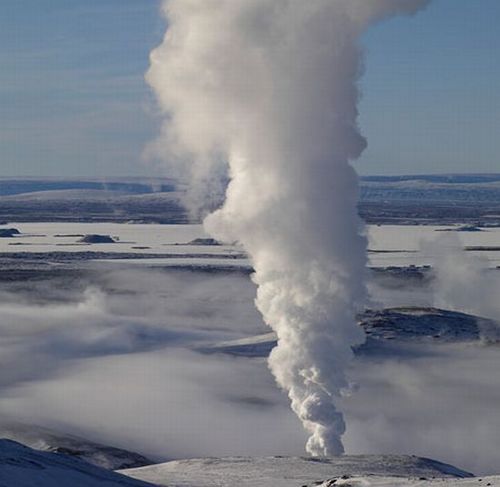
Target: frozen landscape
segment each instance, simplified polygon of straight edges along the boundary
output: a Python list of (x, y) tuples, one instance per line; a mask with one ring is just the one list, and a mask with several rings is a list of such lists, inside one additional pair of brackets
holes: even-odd
[[(500, 228), (484, 225), (477, 231), (462, 231), (463, 221), (450, 225), (368, 225), (371, 309), (358, 317), (368, 341), (357, 350), (351, 373), (355, 389), (342, 400), (341, 407), (349, 424), (344, 440), (349, 454), (417, 455), (454, 464), (457, 469), (411, 457), (350, 457), (318, 463), (301, 459), (304, 436), (268, 371), (265, 361), (276, 342), (252, 304), (256, 288), (249, 278), (253, 268), (244, 250), (236, 245), (214, 245), (199, 224), (88, 223), (8, 221), (2, 228), (16, 228), (20, 233), (0, 239), (2, 340), (1, 350), (3, 395), (0, 403), (2, 436), (39, 450), (77, 458), (101, 468), (116, 470), (153, 485), (196, 487), (227, 485), (257, 486), (326, 485), (372, 485), (477, 485), (479, 478), (455, 480), (459, 467), (478, 476), (497, 473), (497, 434), (500, 424), (496, 409), (500, 396), (498, 333), (499, 307), (493, 298), (500, 288), (499, 254)], [(111, 236), (113, 243), (81, 243), (84, 235)], [(460, 266), (445, 267), (442, 256), (451, 252), (460, 255)], [(181, 460), (150, 466), (167, 460), (221, 456), (221, 460)], [(498, 485), (498, 478), (482, 478), (481, 485)], [(456, 277), (464, 280), (457, 288)]]
[(0, 1), (0, 403), (0, 487), (500, 487), (500, 177), (498, 164), (499, 2), (453, 0), (91, 0)]

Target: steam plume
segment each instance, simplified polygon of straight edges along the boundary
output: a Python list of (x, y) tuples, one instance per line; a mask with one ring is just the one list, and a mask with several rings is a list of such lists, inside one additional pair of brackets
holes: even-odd
[[(432, 264), (435, 275), (433, 286), (436, 306), (462, 311), (485, 317), (500, 323), (500, 304), (498, 300), (500, 293), (500, 282), (495, 269), (491, 269), (487, 259), (463, 250), (464, 245), (458, 235), (453, 232), (449, 232), (438, 238), (426, 243), (425, 247), (430, 255), (436, 255)], [(492, 335), (487, 338), (498, 340), (500, 330), (488, 330)]]
[(268, 362), (280, 386), (288, 392), (292, 407), (311, 436), (306, 448), (312, 455), (333, 455), (343, 453), (341, 439), (345, 426), (342, 415), (335, 407), (335, 400), (348, 385), (345, 372), (352, 357), (351, 347), (365, 339), (355, 320), (356, 309), (365, 299), (366, 240), (356, 209), (358, 193), (357, 175), (349, 162), (359, 156), (367, 144), (357, 128), (358, 79), (361, 69), (360, 35), (373, 22), (400, 13), (413, 13), (428, 2), (423, 0), (168, 0), (162, 4), (168, 27), (163, 43), (152, 52), (147, 80), (154, 89), (167, 119), (155, 147), (169, 159), (183, 162), (180, 174), (191, 179), (191, 204), (199, 205), (216, 184), (228, 166), (230, 179), (223, 206), (205, 219), (206, 229), (218, 239), (240, 242), (248, 252), (255, 268), (254, 280), (258, 286), (256, 303), (265, 320), (277, 333), (279, 341)]

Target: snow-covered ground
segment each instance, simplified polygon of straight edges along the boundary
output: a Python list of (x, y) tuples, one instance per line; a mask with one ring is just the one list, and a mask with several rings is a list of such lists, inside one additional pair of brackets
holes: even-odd
[[(228, 245), (215, 246), (207, 245), (190, 245), (194, 239), (207, 237), (201, 225), (120, 224), (116, 223), (18, 223), (12, 222), (7, 226), (20, 229), (21, 235), (10, 238), (0, 238), (0, 253), (33, 252), (75, 252), (92, 251), (143, 254), (157, 254), (159, 258), (150, 261), (148, 265), (188, 265), (196, 263), (196, 259), (189, 262), (160, 257), (162, 253), (180, 255), (193, 254), (211, 254), (223, 256), (237, 256), (243, 251), (238, 246)], [(460, 227), (369, 225), (368, 232), (370, 253), (369, 258), (370, 265), (377, 267), (414, 265), (418, 266), (432, 264), (440, 251), (440, 247), (428, 243), (452, 233), (460, 246), (478, 248), (483, 247), (490, 250), (476, 250), (470, 253), (487, 259), (492, 267), (500, 265), (500, 250), (492, 250), (500, 247), (500, 228), (485, 228), (481, 231), (473, 232), (461, 232), (449, 231)], [(89, 234), (108, 235), (116, 239), (117, 243), (89, 245), (79, 242), (81, 236)], [(249, 262), (245, 258), (231, 263), (225, 262), (225, 265), (248, 266)]]
[[(12, 223), (6, 226), (19, 228), (23, 235), (0, 240), (3, 263), (16, 274), (4, 272), (0, 284), (0, 388), (0, 411), (65, 432), (61, 437), (46, 435), (41, 443), (18, 434), (10, 437), (47, 450), (82, 449), (82, 458), (98, 458), (107, 443), (160, 461), (175, 458), (238, 455), (302, 455), (305, 436), (284, 395), (278, 391), (264, 360), (275, 341), (253, 306), (255, 289), (246, 272), (223, 273), (188, 272), (184, 269), (250, 269), (250, 264), (235, 245), (200, 245), (189, 243), (205, 236), (201, 225), (46, 223)], [(406, 453), (438, 458), (477, 473), (497, 473), (500, 387), (498, 346), (483, 344), (473, 318), (444, 311), (409, 308), (438, 306), (430, 274), (426, 269), (378, 270), (370, 278), (370, 292), (374, 309), (403, 306), (403, 310), (374, 311), (366, 330), (387, 344), (383, 354), (358, 354), (352, 372), (355, 393), (341, 400), (347, 420), (346, 447), (349, 452)], [(369, 226), (370, 264), (380, 267), (432, 264), (443, 248), (424, 241), (458, 239), (461, 247), (500, 247), (500, 228), (490, 228), (477, 232), (454, 232), (452, 227), (410, 226)], [(490, 299), (490, 313), (486, 313), (482, 281), (470, 279), (470, 285), (446, 308), (491, 316), (498, 310), (496, 299)], [(198, 475), (193, 460), (191, 483), (181, 483), (180, 470), (171, 463), (140, 472), (156, 472), (164, 484), (194, 487), (223, 484)], [(378, 478), (360, 471), (364, 479), (338, 479), (335, 485), (425, 485), (417, 478), (384, 478), (394, 473), (381, 470)], [(60, 262), (46, 252), (100, 252), (100, 260), (84, 264), (77, 259)], [(291, 484), (269, 476), (257, 483), (235, 485), (300, 486), (333, 478), (335, 471)], [(77, 242), (85, 234), (111, 235), (118, 243), (83, 245)], [(29, 253), (40, 252), (39, 262), (58, 272), (56, 280), (41, 273), (29, 261)], [(482, 255), (490, 268), (499, 265), (500, 251), (464, 252), (463, 257)], [(111, 252), (124, 255), (121, 259), (111, 259)], [(224, 471), (224, 461), (211, 462)], [(451, 279), (466, 286), (469, 279)], [(239, 469), (241, 483), (246, 469)]]
[(172, 487), (280, 487), (317, 486), (324, 481), (325, 485), (356, 485), (346, 481), (354, 477), (362, 477), (357, 485), (369, 486), (373, 477), (384, 481), (383, 486), (412, 485), (411, 481), (417, 479), (430, 479), (438, 477), (442, 481), (446, 479), (456, 482), (458, 478), (469, 477), (468, 473), (445, 464), (431, 460), (410, 456), (384, 455), (361, 455), (327, 459), (277, 457), (259, 458), (216, 458), (185, 460), (170, 462), (163, 464), (123, 471), (126, 475), (158, 485)]
[(239, 457), (194, 459), (169, 462), (136, 469), (131, 469), (113, 472), (64, 455), (37, 451), (10, 440), (1, 439), (0, 444), (0, 485), (7, 487), (209, 487), (331, 487), (339, 485), (354, 487), (468, 487), (489, 486), (496, 487), (500, 485), (500, 477), (472, 477), (470, 473), (431, 459), (400, 455), (364, 455), (325, 459), (282, 457)]
[[(170, 253), (183, 254), (195, 247), (201, 247), (203, 253), (219, 253), (230, 250), (224, 247), (216, 246), (195, 246), (173, 245), (187, 243), (197, 238), (206, 236), (201, 225), (174, 225), (140, 224), (98, 223), (18, 223), (12, 222), (6, 226), (19, 229), (22, 235), (15, 239), (0, 239), (0, 252), (52, 252), (56, 251), (73, 252), (92, 250), (104, 252), (141, 253)], [(78, 242), (82, 235), (88, 234), (110, 235), (118, 242), (114, 244), (98, 244), (92, 245), (82, 244)]]
[(497, 251), (489, 250), (470, 252), (489, 261), (492, 268), (500, 264), (500, 228), (486, 228), (476, 232), (459, 232), (453, 231), (461, 226), (446, 226), (408, 225), (404, 226), (394, 225), (368, 225), (369, 248), (376, 253), (370, 253), (369, 260), (371, 265), (376, 267), (417, 265), (432, 265), (447, 244), (442, 242), (440, 246), (432, 243), (447, 237), (453, 238), (452, 243), (467, 247), (499, 248)]
[(10, 422), (4, 417), (0, 422), (0, 438), (12, 440), (36, 450), (64, 454), (84, 461), (96, 466), (111, 470), (139, 467), (155, 463), (137, 453), (96, 443), (80, 437), (56, 431), (35, 425), (16, 422)]
[(53, 453), (35, 451), (18, 443), (8, 440), (0, 440), (0, 485), (7, 487), (145, 487), (151, 485), (117, 473), (97, 467), (73, 458)]
[[(390, 343), (401, 350), (408, 344), (413, 345), (423, 343), (436, 345), (464, 343), (469, 344), (479, 341), (490, 344), (498, 344), (500, 339), (500, 329), (498, 323), (467, 314), (432, 308), (408, 307), (404, 308), (392, 308), (381, 310), (369, 310), (359, 315), (359, 322), (368, 337), (366, 343), (356, 349), (356, 353), (364, 353), (371, 354), (383, 352), (387, 353), (387, 344)], [(276, 334), (272, 332), (251, 337), (198, 346), (198, 350), (207, 353), (222, 353), (235, 356), (256, 357), (267, 357), (276, 344)]]

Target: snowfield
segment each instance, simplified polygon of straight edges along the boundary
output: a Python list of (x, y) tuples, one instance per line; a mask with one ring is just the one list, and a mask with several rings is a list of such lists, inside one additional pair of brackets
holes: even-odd
[(7, 487), (168, 487), (329, 487), (340, 485), (354, 487), (426, 487), (438, 486), (445, 487), (500, 486), (500, 477), (474, 477), (469, 473), (438, 461), (414, 456), (382, 455), (360, 455), (326, 459), (282, 457), (254, 458), (246, 457), (193, 459), (175, 461), (134, 469), (112, 472), (64, 455), (37, 451), (9, 440), (0, 440), (0, 485)]
[[(383, 455), (360, 455), (327, 459), (279, 457), (259, 458), (212, 458), (175, 461), (143, 468), (121, 471), (126, 475), (158, 485), (172, 487), (287, 487), (314, 486), (333, 479), (361, 477), (359, 485), (377, 485), (370, 483), (372, 477), (382, 477), (386, 483), (378, 485), (411, 485), (412, 480), (422, 478), (458, 479), (472, 476), (469, 473), (433, 460), (411, 456)], [(345, 481), (344, 485), (353, 485)]]
[(136, 480), (114, 472), (103, 469), (73, 458), (48, 452), (39, 452), (9, 440), (0, 440), (0, 486), (5, 487), (147, 487), (149, 484)]
[[(49, 427), (0, 426), (0, 435), (34, 448), (40, 453), (8, 443), (0, 444), (0, 486), (16, 487), (146, 485), (193, 487), (410, 486), (499, 486), (499, 477), (459, 478), (467, 473), (434, 461), (406, 455), (351, 456), (323, 461), (302, 458), (303, 434), (284, 397), (270, 376), (264, 360), (277, 342), (253, 306), (255, 288), (248, 277), (252, 264), (236, 245), (204, 245), (205, 233), (200, 225), (173, 225), (97, 223), (10, 223), (2, 226), (19, 228), (21, 234), (1, 239), (0, 324), (5, 338), (0, 345), (0, 356), (4, 393), (0, 399), (0, 412)], [(455, 232), (456, 227), (418, 226), (368, 226), (371, 265), (377, 267), (369, 276), (374, 309), (359, 317), (369, 339), (357, 351), (352, 373), (357, 393), (342, 399), (348, 425), (345, 440), (348, 453), (405, 453), (438, 458), (476, 473), (496, 474), (499, 417), (495, 408), (500, 398), (498, 373), (498, 325), (494, 323), (495, 299), (478, 300), (484, 292), (481, 281), (473, 281), (473, 292), (461, 294), (450, 304), (434, 301), (433, 270), (426, 266), (437, 258), (433, 247), (421, 243), (436, 238), (455, 238), (461, 246), (477, 248), (462, 255), (486, 257), (492, 279), (500, 278), (500, 228), (484, 228), (478, 232)], [(83, 244), (77, 241), (85, 234), (111, 235), (117, 243)], [(144, 484), (97, 469), (80, 460), (151, 483)], [(193, 458), (142, 467), (149, 461), (134, 451), (159, 460)], [(493, 305), (488, 314), (483, 303)]]
[(0, 421), (0, 438), (12, 440), (39, 451), (59, 453), (79, 459), (96, 466), (111, 470), (115, 470), (127, 468), (134, 468), (152, 464), (152, 461), (137, 453), (93, 442), (86, 439), (34, 425), (16, 422)]
[[(164, 254), (190, 255), (203, 254), (213, 254), (220, 257), (234, 256), (242, 253), (242, 249), (234, 245), (196, 245), (196, 239), (206, 239), (207, 237), (202, 225), (192, 224), (175, 225), (106, 223), (22, 223), (10, 222), (7, 227), (14, 227), (20, 230), (21, 234), (10, 238), (0, 238), (0, 253), (11, 254), (21, 252), (82, 252), (86, 251), (115, 252), (126, 254), (155, 254), (160, 258)], [(436, 257), (435, 248), (425, 244), (446, 234), (455, 234), (463, 247), (477, 249), (470, 253), (488, 259), (492, 268), (500, 264), (500, 228), (486, 228), (479, 232), (447, 232), (460, 227), (449, 226), (383, 225), (367, 225), (370, 252), (368, 261), (372, 267), (401, 266), (419, 266), (432, 264)], [(86, 234), (109, 235), (115, 239), (116, 243), (90, 244), (82, 244), (79, 240)], [(148, 262), (153, 265), (163, 265), (171, 263), (173, 259), (157, 258), (152, 257)], [(228, 265), (248, 266), (249, 262), (245, 259)], [(186, 266), (195, 263), (193, 259), (182, 264)]]

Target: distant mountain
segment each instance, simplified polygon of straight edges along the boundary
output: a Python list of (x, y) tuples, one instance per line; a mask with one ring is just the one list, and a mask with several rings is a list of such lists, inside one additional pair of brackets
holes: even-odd
[[(106, 181), (98, 180), (16, 179), (0, 179), (0, 221), (9, 222), (41, 221), (104, 222), (183, 223), (192, 222), (191, 216), (183, 204), (186, 186), (171, 179), (121, 178)], [(445, 175), (387, 176), (365, 176), (360, 179), (360, 215), (370, 223), (473, 223), (500, 224), (500, 174), (453, 174)]]
[(411, 175), (389, 176), (361, 176), (361, 182), (369, 182), (390, 183), (416, 181), (423, 181), (429, 183), (458, 184), (468, 184), (487, 183), (500, 182), (500, 173), (495, 174), (451, 174)]
[(361, 202), (367, 202), (392, 203), (416, 202), (420, 204), (445, 204), (458, 203), (475, 204), (500, 203), (500, 174), (491, 174), (489, 175), (429, 175), (407, 176), (374, 176), (361, 178)]
[(24, 194), (29, 193), (51, 191), (82, 190), (113, 192), (132, 194), (143, 194), (157, 192), (167, 192), (174, 191), (176, 187), (175, 183), (172, 179), (162, 178), (149, 179), (147, 178), (111, 178), (110, 180), (88, 179), (41, 179), (29, 178), (25, 179), (21, 178), (0, 178), (0, 196)]

